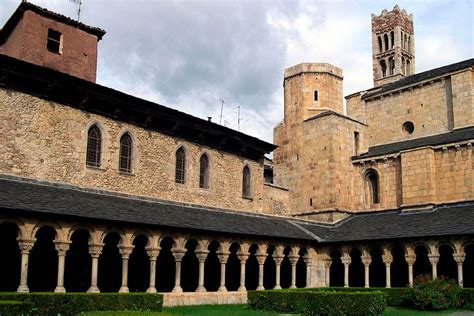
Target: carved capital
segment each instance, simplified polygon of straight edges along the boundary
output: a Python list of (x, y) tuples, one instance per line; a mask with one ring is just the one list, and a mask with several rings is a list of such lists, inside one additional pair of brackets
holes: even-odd
[(96, 244), (92, 243), (89, 243), (89, 253), (93, 258), (97, 258), (102, 254), (102, 250), (104, 245), (104, 243), (100, 243)]
[(246, 253), (242, 252), (238, 252), (237, 255), (239, 259), (241, 264), (245, 264), (245, 263), (248, 258), (250, 254), (251, 253), (245, 252)]
[(195, 254), (199, 262), (201, 263), (205, 262), (206, 259), (208, 255), (209, 251), (207, 250), (197, 250), (196, 249)]
[(330, 269), (332, 262), (332, 260), (331, 259), (327, 259), (323, 261), (324, 266), (326, 269)]
[(363, 256), (362, 255), (361, 260), (364, 265), (364, 266), (368, 267), (366, 266), (370, 266), (372, 259), (370, 255), (366, 255), (368, 256)]
[(55, 245), (55, 249), (57, 250), (58, 254), (58, 256), (65, 256), (67, 251), (68, 251), (72, 242), (73, 241), (66, 241), (58, 240), (54, 240), (53, 242)]
[(172, 248), (171, 251), (175, 259), (175, 262), (181, 262), (186, 252), (186, 249), (184, 248)]
[(145, 247), (145, 249), (150, 260), (156, 260), (158, 256), (161, 249), (160, 247)]
[(385, 254), (387, 255), (382, 255), (382, 259), (384, 263), (386, 266), (390, 266), (393, 261), (393, 256), (390, 254)]
[(122, 259), (128, 259), (133, 250), (135, 246), (131, 245), (118, 245), (119, 251), (122, 257)]
[(222, 264), (226, 264), (229, 256), (230, 254), (230, 252), (224, 251), (217, 251), (216, 253), (218, 257), (220, 263)]
[(20, 251), (21, 249), (21, 254), (29, 254), (30, 250), (31, 251), (34, 246), (36, 239), (37, 238), (27, 239), (26, 239), (18, 237), (17, 240), (19, 245)]
[(303, 257), (304, 262), (307, 266), (312, 264), (312, 258), (306, 255), (304, 256)]
[(285, 256), (283, 255), (276, 254), (272, 255), (274, 261), (277, 266), (281, 265), (282, 262)]
[(292, 266), (297, 264), (298, 261), (300, 256), (298, 255), (290, 255), (288, 256), (291, 266), (292, 264)]
[(351, 257), (349, 256), (342, 256), (341, 259), (342, 263), (346, 266), (350, 265), (351, 261)]
[(266, 259), (267, 255), (268, 254), (256, 254), (257, 261), (259, 265), (263, 265)]
[(440, 257), (439, 255), (428, 255), (428, 258), (432, 266), (433, 265), (437, 265), (438, 262)]
[(455, 261), (458, 265), (463, 264), (463, 263), (465, 259), (466, 255), (464, 253), (462, 254), (453, 254), (453, 257)]
[(416, 255), (415, 254), (411, 254), (409, 255), (405, 255), (405, 259), (407, 263), (407, 264), (412, 266), (414, 263), (416, 259)]

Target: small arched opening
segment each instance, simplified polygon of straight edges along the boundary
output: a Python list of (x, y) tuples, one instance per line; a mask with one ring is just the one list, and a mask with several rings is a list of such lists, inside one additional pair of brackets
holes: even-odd
[(11, 292), (16, 291), (19, 285), (20, 277), (21, 259), (21, 255), (18, 243), (16, 239), (19, 233), (18, 225), (11, 223), (2, 223), (0, 226), (0, 239), (2, 242), (2, 258), (0, 261), (0, 292)]
[(130, 292), (145, 292), (149, 285), (150, 269), (149, 257), (148, 256), (145, 248), (148, 243), (148, 237), (142, 234), (140, 234), (134, 238), (133, 242), (134, 248), (130, 256), (129, 261), (129, 271), (128, 284)]
[(361, 257), (362, 256), (361, 251), (357, 248), (353, 248), (350, 253), (351, 258), (351, 262), (349, 266), (349, 286), (352, 287), (364, 287), (365, 269), (365, 268), (362, 262)]
[(469, 288), (474, 288), (474, 269), (471, 267), (474, 267), (474, 244), (470, 244), (465, 247), (464, 252), (465, 250), (465, 259), (463, 263), (463, 280), (464, 287)]
[(199, 270), (199, 262), (197, 257), (195, 251), (197, 247), (197, 241), (194, 239), (190, 239), (185, 243), (186, 252), (184, 256), (182, 261), (181, 278), (181, 286), (184, 292), (194, 292), (197, 288), (198, 284)]
[(65, 268), (64, 285), (67, 292), (85, 292), (90, 288), (91, 274), (91, 269), (92, 263), (88, 244), (90, 235), (88, 231), (84, 229), (77, 229), (71, 236), (71, 240), (72, 242), (65, 258)]
[(368, 197), (368, 201), (369, 200), (371, 204), (376, 204), (380, 203), (379, 184), (379, 177), (377, 172), (373, 169), (369, 169), (365, 174), (366, 189)]
[(382, 59), (380, 62), (381, 76), (383, 78), (385, 78), (387, 75), (387, 66), (385, 60)]
[(330, 255), (332, 262), (330, 268), (330, 286), (340, 287), (344, 286), (344, 266), (341, 260), (341, 254), (339, 250), (333, 250), (330, 254)]
[(307, 255), (307, 251), (304, 247), (299, 250), (299, 256), (300, 256), (297, 262), (296, 269), (296, 287), (298, 288), (302, 288), (307, 286), (306, 281), (306, 275), (307, 271), (306, 268), (306, 264), (304, 261), (305, 256)]
[(389, 50), (389, 38), (387, 34), (384, 34), (384, 38), (385, 50)]
[(438, 251), (440, 256), (437, 266), (437, 272), (438, 276), (442, 276), (446, 277), (450, 279), (457, 280), (457, 265), (454, 259), (453, 254), (454, 253), (453, 248), (449, 245), (445, 244), (440, 246)]
[(432, 270), (432, 266), (428, 258), (428, 249), (423, 245), (419, 245), (415, 247), (416, 260), (413, 266), (413, 274), (414, 278), (421, 275), (427, 274), (431, 274)]
[(254, 244), (249, 248), (249, 252), (250, 254), (246, 262), (246, 270), (245, 281), (246, 289), (249, 290), (254, 290), (257, 288), (258, 284), (258, 276), (259, 278), (258, 271), (259, 267), (258, 262), (255, 255), (257, 251), (258, 246)]
[(229, 247), (230, 254), (226, 266), (226, 287), (228, 291), (237, 291), (240, 285), (240, 261), (237, 254), (239, 250), (240, 244), (234, 243)]
[(373, 247), (370, 251), (371, 258), (371, 262), (369, 268), (369, 281), (370, 287), (386, 287), (385, 272), (385, 265), (383, 261), (382, 255), (383, 253), (381, 247)]
[(275, 287), (276, 281), (276, 266), (272, 256), (275, 251), (275, 247), (272, 245), (267, 248), (267, 256), (264, 263), (264, 285), (265, 289), (271, 289)]
[(405, 251), (402, 246), (396, 244), (391, 250), (393, 260), (391, 264), (391, 287), (403, 287), (407, 286), (408, 282), (408, 267), (407, 263), (405, 259)]
[(288, 256), (289, 256), (291, 249), (290, 247), (285, 247), (283, 254), (284, 254), (284, 257), (281, 264), (281, 268), (280, 284), (282, 288), (289, 288), (291, 285), (291, 264)]
[(219, 287), (220, 283), (220, 262), (218, 257), (216, 253), (219, 247), (219, 242), (213, 241), (209, 244), (208, 249), (209, 253), (208, 254), (205, 263), (205, 274), (204, 285), (207, 291), (217, 291)]
[(119, 234), (115, 232), (110, 232), (105, 236), (104, 241), (104, 246), (101, 254), (99, 258), (98, 279), (98, 286), (101, 292), (118, 292), (120, 288), (122, 280), (122, 259), (119, 250), (118, 246), (121, 238)]
[(175, 284), (175, 262), (174, 257), (171, 251), (174, 241), (171, 237), (166, 237), (161, 240), (160, 247), (161, 249), (157, 259), (156, 285), (157, 291), (160, 292), (171, 292)]
[(55, 229), (49, 226), (43, 226), (37, 231), (35, 236), (37, 239), (33, 248), (30, 253), (29, 264), (28, 285), (31, 292), (53, 292), (57, 284), (57, 273), (58, 257), (53, 240), (55, 239), (56, 233)]

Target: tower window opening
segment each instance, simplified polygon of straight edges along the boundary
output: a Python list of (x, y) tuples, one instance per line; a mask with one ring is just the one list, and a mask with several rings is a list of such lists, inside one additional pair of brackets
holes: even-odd
[(313, 206), (313, 201), (311, 197), (310, 199), (309, 203), (310, 201), (310, 206)]
[(405, 33), (404, 38), (404, 49), (407, 49), (407, 36)]
[(391, 47), (393, 50), (394, 46), (394, 33), (392, 30), (390, 34), (391, 43)]
[(387, 75), (387, 68), (385, 60), (381, 60), (380, 63), (381, 68), (381, 72), (382, 78), (385, 78)]
[(390, 75), (394, 75), (395, 71), (395, 62), (392, 56), (391, 58), (390, 56), (389, 61), (389, 67), (390, 67), (389, 71)]
[(359, 151), (359, 145), (360, 137), (359, 132), (355, 131), (354, 132), (354, 151), (355, 155), (358, 155)]
[(410, 63), (410, 62), (407, 58), (406, 63), (406, 75), (407, 75), (411, 74)]
[(383, 50), (382, 44), (382, 40), (380, 36), (378, 36), (378, 42), (379, 52), (380, 54)]
[(370, 200), (372, 204), (376, 204), (380, 203), (379, 188), (379, 179), (378, 175), (376, 171), (372, 169), (371, 169), (366, 172), (366, 176), (365, 176), (370, 198)]
[(47, 45), (47, 49), (52, 52), (54, 53), (61, 54), (61, 48), (62, 44), (61, 42), (62, 38), (62, 34), (59, 32), (52, 29), (48, 29)]
[(384, 37), (385, 50), (388, 50), (389, 48), (389, 39), (387, 34), (385, 34)]
[(415, 127), (413, 123), (409, 121), (403, 123), (402, 128), (403, 132), (408, 135), (412, 134), (414, 131)]
[(403, 75), (406, 75), (406, 65), (405, 60), (402, 56), (401, 63), (402, 61), (402, 71)]
[(407, 51), (410, 52), (411, 46), (410, 40), (411, 40), (410, 36), (408, 36), (408, 44)]
[(314, 92), (314, 101), (318, 101), (318, 92), (316, 89)]

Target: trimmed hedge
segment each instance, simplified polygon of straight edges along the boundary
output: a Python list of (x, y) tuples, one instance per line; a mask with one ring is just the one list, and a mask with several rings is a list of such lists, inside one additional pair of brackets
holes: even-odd
[(474, 305), (474, 288), (463, 288), (462, 291), (463, 298), (466, 305)]
[(296, 313), (318, 315), (382, 315), (386, 305), (386, 294), (379, 291), (363, 292), (314, 291), (310, 290), (306, 291), (280, 290), (271, 290), (267, 291), (248, 291), (248, 303), (253, 309), (282, 313)]
[(81, 312), (94, 311), (102, 311), (107, 310), (112, 311), (125, 310), (148, 311), (162, 311), (163, 297), (161, 294), (138, 293), (0, 293), (0, 315), (20, 314), (43, 315), (55, 315), (59, 314), (66, 315), (75, 315)]

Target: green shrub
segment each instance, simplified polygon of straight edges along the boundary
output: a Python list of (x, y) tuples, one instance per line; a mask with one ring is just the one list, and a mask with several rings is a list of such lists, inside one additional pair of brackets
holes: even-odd
[(282, 313), (296, 313), (318, 315), (381, 315), (385, 309), (386, 303), (385, 294), (379, 291), (365, 292), (349, 292), (302, 290), (297, 291), (289, 290), (272, 290), (268, 291), (248, 291), (248, 303), (253, 309)]
[(8, 300), (10, 301), (0, 301), (0, 315), (19, 315), (26, 312), (31, 310), (31, 304), (29, 303), (16, 301), (12, 301)]
[(406, 293), (402, 298), (404, 303), (408, 306), (423, 310), (442, 310), (454, 307), (458, 307), (464, 305), (462, 290), (454, 280), (449, 280), (446, 278), (441, 277), (435, 280), (432, 280), (430, 275), (423, 275), (416, 278), (413, 285), (413, 288), (408, 289)]
[(90, 311), (100, 311), (107, 310), (111, 311), (122, 310), (151, 311), (162, 311), (163, 296), (160, 294), (136, 293), (63, 293), (0, 293), (0, 301), (14, 301), (21, 304), (11, 304), (10, 307), (16, 309), (16, 312), (11, 312), (8, 308), (8, 304), (4, 304), (4, 311), (8, 311), (8, 313), (1, 312), (2, 315), (7, 314), (19, 314), (23, 313), (27, 314), (54, 315), (60, 314), (65, 315), (74, 315), (81, 312)]
[(474, 288), (464, 288), (463, 290), (462, 288), (463, 299), (466, 305), (467, 304), (474, 305)]

